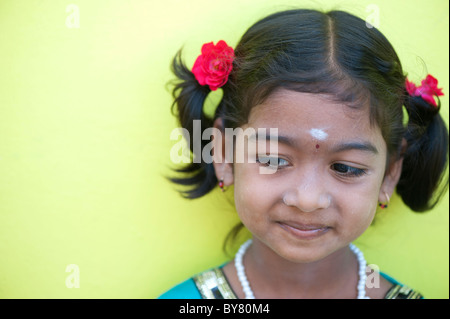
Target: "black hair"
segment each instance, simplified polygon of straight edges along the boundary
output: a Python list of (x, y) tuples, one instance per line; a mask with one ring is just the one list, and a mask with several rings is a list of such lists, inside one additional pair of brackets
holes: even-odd
[[(228, 81), (223, 87), (223, 96), (212, 119), (203, 113), (203, 105), (210, 88), (201, 86), (181, 59), (181, 51), (174, 57), (172, 68), (179, 81), (173, 89), (174, 102), (171, 111), (178, 116), (181, 126), (187, 129), (192, 137), (192, 122), (196, 119), (202, 120), (202, 129), (212, 126), (216, 118), (223, 118), (224, 127), (235, 128), (241, 126), (247, 122), (251, 108), (265, 100), (272, 93), (279, 88), (303, 92), (324, 94), (332, 100), (345, 104), (352, 108), (369, 105), (371, 125), (378, 125), (387, 145), (388, 159), (403, 157), (403, 168), (397, 190), (405, 204), (415, 212), (431, 210), (448, 187), (448, 177), (445, 173), (448, 162), (448, 129), (439, 113), (440, 101), (435, 108), (420, 97), (410, 96), (405, 88), (406, 74), (392, 45), (377, 28), (368, 26), (364, 20), (347, 12), (336, 10), (325, 12), (309, 9), (299, 9), (274, 13), (259, 21), (249, 28), (236, 46), (233, 68)], [(192, 187), (182, 193), (186, 198), (194, 199), (206, 194), (216, 187), (217, 181), (212, 163), (201, 162), (174, 170), (187, 176), (169, 179), (173, 182)], [(403, 125), (403, 105), (409, 118), (407, 126)], [(407, 140), (407, 150), (402, 149), (402, 138)], [(208, 141), (202, 141), (203, 147)]]

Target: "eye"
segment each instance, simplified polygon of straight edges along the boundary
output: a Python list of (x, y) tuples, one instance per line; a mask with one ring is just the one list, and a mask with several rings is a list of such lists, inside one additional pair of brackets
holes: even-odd
[(346, 177), (358, 177), (363, 175), (367, 172), (363, 169), (356, 168), (345, 164), (340, 163), (336, 163), (331, 166), (333, 170), (337, 172), (340, 175)]
[[(256, 158), (256, 162), (261, 164), (261, 166), (265, 166), (264, 167), (276, 169), (285, 167), (289, 165), (289, 162), (284, 159), (276, 157), (259, 156)], [(281, 162), (281, 166), (280, 164)]]

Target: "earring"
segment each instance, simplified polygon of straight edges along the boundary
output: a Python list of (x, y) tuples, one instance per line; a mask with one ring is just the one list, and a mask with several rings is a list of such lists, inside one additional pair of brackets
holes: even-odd
[(390, 199), (387, 193), (385, 191), (384, 194), (386, 196), (387, 200), (387, 202), (378, 202), (378, 204), (381, 209), (385, 209), (387, 208), (390, 201)]
[(222, 177), (219, 181), (219, 188), (220, 188), (223, 193), (224, 191), (224, 182)]

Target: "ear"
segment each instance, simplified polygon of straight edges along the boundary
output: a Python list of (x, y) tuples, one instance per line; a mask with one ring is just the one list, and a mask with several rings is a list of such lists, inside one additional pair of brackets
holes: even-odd
[(233, 160), (226, 161), (225, 144), (226, 144), (224, 124), (222, 118), (217, 118), (214, 123), (213, 148), (212, 150), (213, 154), (213, 163), (216, 176), (218, 180), (224, 179), (224, 186), (228, 186), (234, 184), (233, 165)]
[[(391, 198), (394, 191), (397, 185), (401, 175), (404, 156), (403, 155), (406, 149), (407, 143), (405, 139), (403, 139), (401, 149), (400, 156), (397, 156), (389, 161), (389, 166), (386, 172), (383, 182), (381, 186), (378, 200), (381, 202), (387, 202)], [(386, 193), (390, 197), (386, 199)]]

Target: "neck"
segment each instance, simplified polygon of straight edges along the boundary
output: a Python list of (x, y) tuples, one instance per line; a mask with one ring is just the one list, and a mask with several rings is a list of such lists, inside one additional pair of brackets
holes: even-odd
[(336, 251), (322, 259), (318, 261), (307, 263), (296, 263), (285, 259), (277, 254), (271, 249), (255, 238), (252, 244), (247, 251), (243, 260), (249, 281), (256, 298), (331, 298), (335, 297), (344, 298), (353, 298), (357, 295), (355, 289), (358, 279), (358, 263), (354, 254), (348, 246)]

